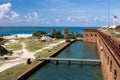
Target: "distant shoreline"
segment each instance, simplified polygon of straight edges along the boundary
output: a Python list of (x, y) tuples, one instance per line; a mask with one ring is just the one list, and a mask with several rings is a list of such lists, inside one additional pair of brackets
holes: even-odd
[(32, 36), (32, 34), (13, 34), (15, 35), (3, 36), (4, 39), (9, 39), (22, 38), (27, 38)]
[[(54, 28), (59, 31), (63, 33), (64, 29), (63, 31), (64, 27), (55, 27), (57, 26), (53, 27), (48, 26), (50, 27), (46, 26), (43, 27), (41, 26), (31, 27), (33, 26), (25, 27), (26, 26), (22, 27), (17, 26), (15, 27), (11, 27), (13, 26), (9, 27), (5, 26), (7, 27), (0, 27), (0, 35), (3, 36), (8, 36), (16, 34), (32, 34), (38, 30), (43, 30), (48, 33), (52, 33), (52, 29)], [(86, 28), (99, 28), (97, 27), (70, 27), (64, 26), (68, 28), (69, 32), (78, 32), (83, 33), (83, 30)]]

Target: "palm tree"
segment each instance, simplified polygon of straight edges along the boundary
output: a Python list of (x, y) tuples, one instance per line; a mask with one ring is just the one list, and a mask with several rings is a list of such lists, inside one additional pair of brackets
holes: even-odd
[(66, 40), (66, 42), (69, 42), (70, 41), (68, 33), (68, 29), (66, 28), (64, 28), (64, 36)]
[(56, 29), (54, 27), (52, 30), (53, 37), (55, 38), (56, 34)]

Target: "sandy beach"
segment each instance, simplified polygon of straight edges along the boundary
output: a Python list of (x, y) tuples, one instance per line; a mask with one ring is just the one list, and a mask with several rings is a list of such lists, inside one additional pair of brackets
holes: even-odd
[(32, 34), (15, 34), (13, 35), (7, 36), (3, 36), (4, 39), (10, 39), (23, 38), (27, 38), (32, 36)]

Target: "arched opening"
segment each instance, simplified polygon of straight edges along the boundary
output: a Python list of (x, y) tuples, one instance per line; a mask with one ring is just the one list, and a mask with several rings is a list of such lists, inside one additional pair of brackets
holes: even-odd
[(107, 64), (109, 64), (109, 55), (107, 58)]
[(112, 61), (110, 61), (110, 73), (112, 70)]
[(88, 34), (85, 35), (88, 36)]
[(97, 36), (97, 34), (94, 35)]
[(91, 36), (93, 36), (92, 33)]
[(117, 80), (117, 72), (118, 71), (114, 70), (114, 80)]

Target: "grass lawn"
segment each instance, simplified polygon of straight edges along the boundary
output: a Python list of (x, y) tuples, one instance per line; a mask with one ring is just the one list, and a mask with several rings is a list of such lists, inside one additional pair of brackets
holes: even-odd
[(8, 59), (6, 60), (5, 59), (4, 57), (0, 57), (0, 61), (4, 61), (11, 60), (17, 58), (15, 57), (8, 57)]
[(9, 45), (8, 45), (5, 47), (9, 50), (18, 51), (16, 50), (21, 50), (22, 49), (22, 45), (21, 42), (17, 41), (18, 42), (14, 42)]
[[(0, 73), (0, 80), (16, 80), (17, 77), (21, 74), (27, 70), (32, 67), (40, 61), (36, 60), (35, 60), (31, 63), (33, 64), (25, 65), (27, 64), (22, 64), (15, 66)], [(58, 51), (58, 50), (62, 48), (69, 43), (63, 43), (59, 45), (60, 46), (55, 47), (52, 49), (47, 49), (41, 52), (35, 54), (35, 56), (46, 57), (47, 57), (53, 54)]]
[(51, 49), (46, 49), (41, 52), (36, 53), (35, 56), (36, 57), (47, 57), (51, 55), (64, 46), (68, 44), (69, 43), (63, 43), (58, 46)]
[(21, 50), (22, 48), (22, 43), (23, 41), (27, 41), (29, 39), (27, 38), (21, 38), (15, 42), (11, 43), (9, 44), (11, 45), (7, 45), (6, 48), (9, 50), (18, 51), (16, 50)]
[(0, 80), (16, 80), (18, 76), (28, 69), (32, 67), (33, 66), (39, 62), (36, 60), (37, 61), (33, 61), (32, 64), (27, 65), (25, 64), (20, 64), (11, 68), (4, 71), (0, 73)]
[(111, 30), (107, 29), (99, 29), (102, 30), (104, 32), (105, 32), (115, 37), (116, 38), (120, 39), (120, 34), (116, 34), (115, 31), (116, 30), (110, 29)]
[(61, 41), (61, 39), (59, 40), (55, 40), (47, 42), (40, 42), (38, 39), (38, 42), (34, 42), (30, 43), (29, 40), (24, 41), (26, 45), (26, 49), (31, 52), (33, 52), (42, 48), (48, 45), (59, 42), (60, 41)]

